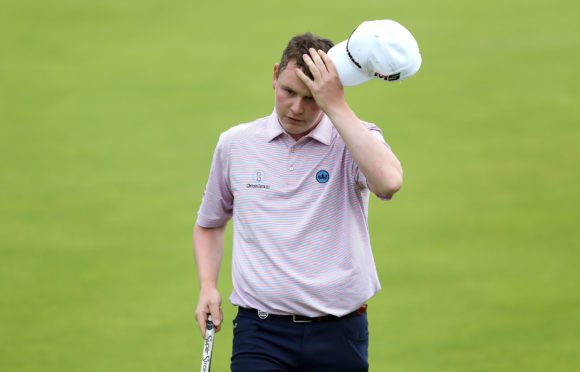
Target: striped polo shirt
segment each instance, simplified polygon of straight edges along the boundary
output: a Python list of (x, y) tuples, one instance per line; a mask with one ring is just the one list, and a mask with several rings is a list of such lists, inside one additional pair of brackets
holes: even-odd
[[(371, 250), (367, 221), (369, 192), (364, 175), (359, 170), (340, 136), (327, 116), (307, 135), (296, 141), (283, 130), (274, 111), (270, 116), (248, 123), (238, 125), (221, 134), (215, 150), (209, 178), (198, 214), (197, 223), (206, 228), (222, 226), (233, 216), (234, 229), (232, 260), (233, 291), (229, 299), (233, 305), (258, 309), (269, 313), (285, 315), (296, 314), (313, 317), (329, 314), (342, 316), (358, 308), (381, 289)], [(362, 122), (366, 127), (382, 138), (381, 130), (373, 124)]]

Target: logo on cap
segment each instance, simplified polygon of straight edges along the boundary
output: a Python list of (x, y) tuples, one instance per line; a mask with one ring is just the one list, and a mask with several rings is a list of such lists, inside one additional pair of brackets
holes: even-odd
[(382, 79), (386, 81), (395, 81), (399, 79), (400, 77), (400, 73), (389, 75), (383, 75), (375, 71), (374, 76)]

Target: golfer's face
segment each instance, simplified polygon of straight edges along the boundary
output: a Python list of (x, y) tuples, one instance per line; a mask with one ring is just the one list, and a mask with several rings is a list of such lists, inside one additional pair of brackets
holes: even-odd
[(297, 66), (294, 61), (290, 61), (283, 71), (279, 72), (276, 66), (274, 75), (275, 105), (279, 121), (284, 129), (297, 140), (298, 139), (312, 130), (322, 118), (322, 111), (316, 103), (309, 89), (307, 88), (296, 74)]

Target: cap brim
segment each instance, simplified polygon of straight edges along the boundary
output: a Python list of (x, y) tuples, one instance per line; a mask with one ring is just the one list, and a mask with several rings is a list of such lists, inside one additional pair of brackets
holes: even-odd
[(364, 73), (353, 63), (348, 55), (346, 47), (348, 40), (344, 40), (330, 49), (327, 54), (332, 60), (336, 67), (340, 79), (343, 86), (353, 86), (358, 85), (373, 79)]

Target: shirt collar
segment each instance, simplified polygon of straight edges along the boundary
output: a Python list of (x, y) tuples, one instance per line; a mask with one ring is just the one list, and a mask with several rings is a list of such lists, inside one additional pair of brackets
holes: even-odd
[(272, 141), (281, 135), (285, 132), (283, 128), (279, 123), (277, 113), (275, 108), (273, 112), (267, 120), (267, 125), (265, 129), (265, 136), (267, 143)]
[(307, 137), (310, 137), (327, 146), (331, 144), (334, 127), (329, 118), (324, 114), (321, 120), (315, 128), (311, 132), (307, 134)]
[[(325, 145), (330, 145), (332, 138), (334, 128), (328, 117), (324, 113), (322, 118), (318, 125), (309, 133), (305, 136), (312, 138)], [(268, 143), (285, 133), (285, 131), (279, 122), (276, 110), (275, 109), (267, 121), (267, 126), (265, 130), (265, 137)]]

